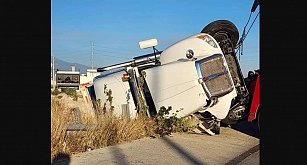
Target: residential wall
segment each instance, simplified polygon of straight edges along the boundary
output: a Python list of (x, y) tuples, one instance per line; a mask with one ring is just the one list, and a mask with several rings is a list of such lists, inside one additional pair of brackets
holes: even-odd
[(87, 82), (92, 82), (94, 77), (95, 77), (101, 74), (99, 71), (98, 73), (96, 69), (88, 69), (86, 75), (80, 75), (80, 84), (89, 83)]

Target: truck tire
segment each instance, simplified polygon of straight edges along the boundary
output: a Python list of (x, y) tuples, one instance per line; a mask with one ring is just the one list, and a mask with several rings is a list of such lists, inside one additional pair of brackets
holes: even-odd
[(245, 106), (240, 105), (235, 107), (234, 107), (231, 109), (229, 111), (226, 117), (222, 120), (220, 121), (223, 123), (227, 125), (230, 125), (235, 124), (239, 121), (247, 117), (249, 113), (247, 113), (246, 108)]
[(235, 47), (239, 39), (239, 34), (238, 30), (235, 25), (231, 22), (227, 20), (219, 20), (212, 22), (206, 26), (202, 29), (201, 33), (206, 33), (210, 35), (217, 40), (218, 43), (221, 39), (219, 36), (219, 32), (220, 33), (226, 32), (231, 41), (233, 47)]
[(227, 116), (226, 118), (221, 121), (223, 124), (228, 125), (236, 124), (238, 121), (239, 120), (235, 120), (231, 119)]

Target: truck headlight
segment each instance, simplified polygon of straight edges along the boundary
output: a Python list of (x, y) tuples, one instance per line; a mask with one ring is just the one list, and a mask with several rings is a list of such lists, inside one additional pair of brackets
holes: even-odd
[(193, 50), (189, 49), (186, 51), (186, 56), (188, 59), (192, 59), (194, 55), (194, 54)]

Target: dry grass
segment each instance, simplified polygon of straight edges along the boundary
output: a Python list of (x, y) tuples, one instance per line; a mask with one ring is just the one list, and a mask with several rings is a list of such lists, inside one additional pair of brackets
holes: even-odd
[(129, 141), (142, 138), (146, 136), (155, 135), (155, 122), (151, 119), (144, 115), (140, 115), (135, 119), (126, 119), (120, 118), (112, 114), (101, 115), (98, 119), (82, 114), (82, 123), (91, 127), (85, 131), (66, 132), (66, 125), (73, 121), (70, 109), (66, 107), (55, 99), (52, 99), (51, 112), (51, 159), (55, 158), (59, 154), (67, 154), (69, 155), (86, 151), (90, 149), (94, 149), (101, 148), (107, 146)]
[(88, 127), (85, 131), (66, 131), (68, 124), (74, 123), (73, 115), (70, 107), (65, 106), (82, 107), (83, 103), (82, 100), (73, 100), (65, 94), (58, 94), (64, 98), (58, 98), (57, 95), (51, 97), (51, 159), (54, 160), (64, 155), (71, 155), (89, 150), (96, 149), (120, 143), (127, 142), (149, 136), (165, 135), (170, 134), (173, 132), (184, 132), (189, 131), (194, 128), (194, 127), (190, 119), (172, 117), (167, 119), (163, 117), (164, 114), (169, 112), (170, 108), (161, 107), (161, 108), (156, 118), (150, 118), (140, 112), (135, 119), (127, 119), (116, 116), (110, 112), (99, 116), (91, 116), (84, 113), (81, 114), (81, 120), (84, 125)]

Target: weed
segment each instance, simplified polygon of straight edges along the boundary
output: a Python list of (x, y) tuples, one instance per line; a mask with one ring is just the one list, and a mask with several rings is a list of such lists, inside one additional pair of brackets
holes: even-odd
[(142, 96), (142, 92), (144, 89), (144, 85), (146, 76), (146, 72), (144, 71), (142, 71), (140, 75), (140, 82), (138, 87), (137, 88), (137, 99), (138, 105), (137, 103), (137, 108), (140, 114), (141, 113), (146, 114), (149, 108), (146, 104), (146, 103), (143, 97)]
[(77, 101), (78, 99), (78, 95), (76, 89), (72, 88), (63, 88), (61, 91), (61, 92), (66, 94), (73, 98), (74, 101)]
[(69, 115), (71, 111), (58, 101), (52, 99), (51, 114), (51, 160), (60, 153), (65, 153), (70, 155), (77, 153), (84, 152), (90, 149), (96, 149), (115, 144), (125, 142), (142, 138), (146, 136), (154, 135), (155, 122), (146, 116), (142, 115), (138, 115), (135, 119), (127, 119), (119, 117), (111, 113), (107, 113), (100, 116), (100, 120), (96, 120), (96, 118), (82, 114), (82, 119), (83, 123), (87, 128), (87, 130), (83, 131), (66, 132), (66, 125), (73, 122), (73, 118)]
[[(134, 140), (149, 136), (154, 136), (158, 134), (161, 136), (175, 132), (185, 132), (190, 130), (193, 128), (187, 118), (178, 118), (174, 115), (167, 117), (172, 109), (171, 107), (165, 108), (166, 107), (161, 107), (157, 115), (150, 119), (146, 114), (148, 108), (144, 99), (140, 97), (138, 101), (139, 105), (139, 112), (136, 118), (131, 119), (117, 116), (113, 114), (114, 108), (113, 103), (112, 90), (105, 85), (104, 92), (106, 95), (106, 100), (102, 105), (102, 100), (93, 101), (93, 104), (96, 111), (96, 117), (88, 116), (82, 113), (81, 115), (82, 121), (86, 128), (86, 131), (79, 131), (67, 132), (67, 125), (74, 122), (70, 109), (66, 107), (58, 101), (56, 97), (52, 97), (51, 104), (51, 159), (55, 158), (58, 154), (63, 153), (69, 155), (86, 151), (90, 149), (96, 149), (111, 145)], [(75, 90), (71, 89), (63, 89), (63, 92), (71, 96), (77, 96)], [(138, 88), (138, 92), (140, 92), (142, 88)], [(141, 81), (141, 87), (144, 82), (145, 81)]]
[(192, 131), (195, 127), (196, 129), (196, 125), (193, 125), (189, 118), (178, 118), (176, 114), (169, 115), (169, 114), (172, 109), (172, 108), (170, 105), (167, 109), (163, 106), (162, 106), (159, 111), (155, 119), (157, 127), (156, 128), (156, 133), (160, 135), (160, 136), (167, 135), (168, 135), (175, 132), (185, 132)]
[(55, 88), (51, 93), (53, 95), (57, 95), (61, 92), (57, 89), (59, 88)]

